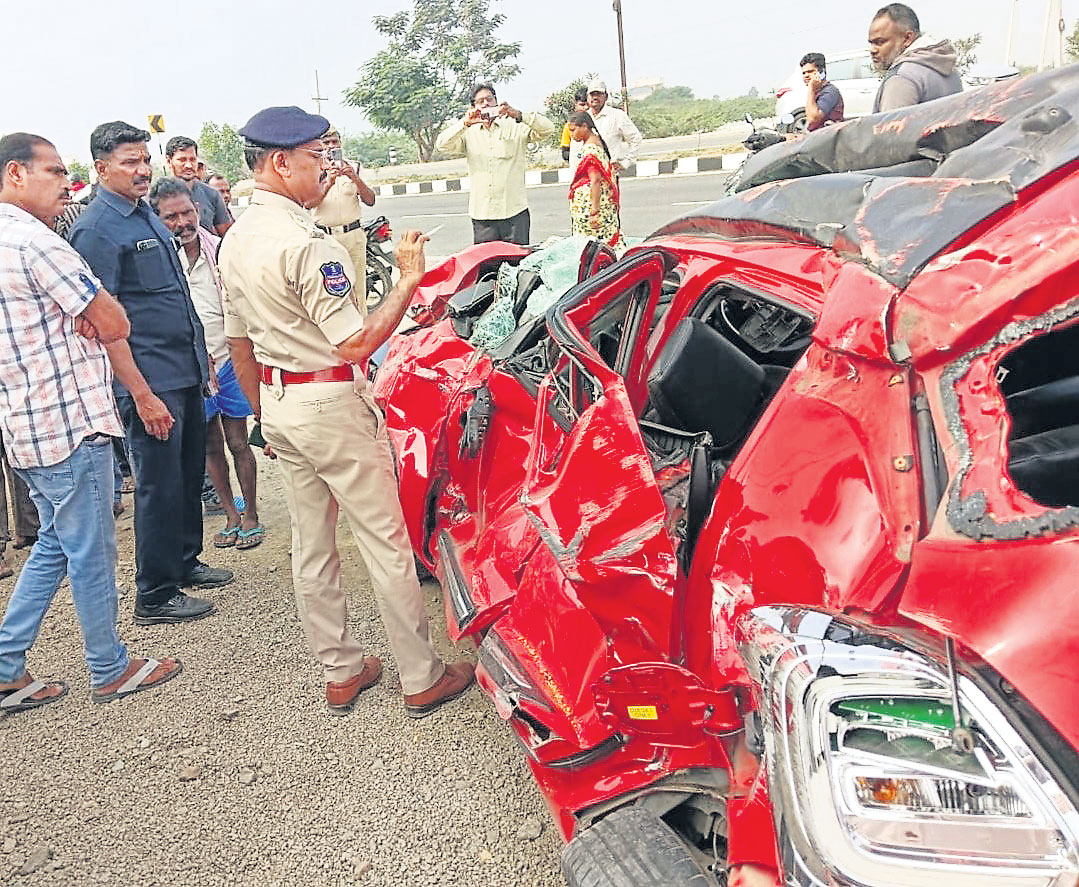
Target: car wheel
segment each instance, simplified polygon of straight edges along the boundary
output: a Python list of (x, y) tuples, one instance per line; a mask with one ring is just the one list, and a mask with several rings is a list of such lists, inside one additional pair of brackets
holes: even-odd
[(570, 887), (716, 887), (717, 881), (698, 866), (685, 845), (675, 832), (653, 813), (639, 806), (627, 806), (616, 811), (580, 833), (564, 848), (562, 855), (563, 872)]
[(781, 124), (777, 127), (777, 131), (787, 133), (795, 133), (802, 134), (807, 131), (807, 123), (804, 109), (800, 109), (793, 114), (794, 119), (792, 123), (788, 124)]
[(368, 312), (378, 307), (392, 288), (392, 273), (390, 267), (372, 256), (368, 256), (366, 270), (367, 283), (366, 304)]

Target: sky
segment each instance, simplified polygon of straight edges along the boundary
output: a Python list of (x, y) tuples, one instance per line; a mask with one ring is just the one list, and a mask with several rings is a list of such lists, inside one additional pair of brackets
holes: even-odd
[[(48, 3), (7, 3), (0, 77), (6, 92), (0, 107), (0, 132), (27, 130), (53, 140), (63, 157), (89, 161), (88, 134), (99, 123), (120, 118), (145, 128), (148, 114), (164, 114), (168, 135), (197, 136), (205, 120), (240, 125), (265, 106), (297, 104), (314, 112), (315, 74), (318, 70), (323, 112), (341, 129), (354, 134), (372, 129), (359, 110), (343, 104), (341, 92), (357, 80), (359, 67), (384, 45), (371, 17), (411, 8), (411, 0), (324, 0), (309, 5), (281, 0), (174, 0), (168, 3), (54, 0)], [(882, 0), (748, 0), (622, 0), (628, 80), (661, 79), (668, 85), (687, 85), (700, 97), (740, 95), (755, 86), (764, 95), (786, 80), (805, 51), (837, 52), (864, 47), (868, 21)], [(499, 87), (499, 96), (521, 110), (541, 109), (544, 98), (581, 74), (596, 71), (614, 92), (620, 79), (616, 23), (610, 0), (492, 0), (492, 10), (506, 16), (499, 39), (521, 42), (521, 75)], [(1041, 48), (1048, 0), (953, 0), (931, 3), (911, 2), (926, 32), (949, 38), (983, 34), (980, 62), (1003, 62), (1010, 15), (1015, 8), (1015, 58), (1018, 63), (1037, 63)], [(1069, 34), (1079, 14), (1079, 0), (1061, 0)]]

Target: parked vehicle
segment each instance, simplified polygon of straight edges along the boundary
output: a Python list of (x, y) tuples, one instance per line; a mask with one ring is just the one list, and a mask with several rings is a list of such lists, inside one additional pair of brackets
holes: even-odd
[[(789, 115), (780, 118), (775, 129), (768, 127), (758, 127), (751, 114), (746, 113), (744, 120), (752, 126), (752, 133), (742, 142), (749, 156), (786, 140), (786, 134), (791, 128), (795, 120)], [(736, 192), (744, 165), (744, 163), (736, 169), (726, 178), (723, 189), (725, 194), (732, 194)]]
[[(845, 119), (861, 118), (872, 113), (875, 98), (881, 82), (881, 75), (874, 67), (867, 49), (825, 55), (828, 79), (838, 88), (843, 97)], [(797, 69), (775, 90), (776, 102), (776, 117), (782, 118), (789, 114), (793, 121), (779, 124), (780, 132), (804, 132), (806, 128), (805, 111), (806, 86), (803, 81), (801, 71)], [(963, 88), (968, 91), (991, 83), (1018, 78), (1019, 70), (1012, 66), (988, 63), (972, 65), (963, 78)]]
[[(564, 838), (563, 869), (571, 887), (678, 887), (731, 884), (1065, 887), (1079, 882), (1079, 594), (1079, 225), (1079, 68), (1069, 68), (850, 123), (751, 156), (738, 194), (673, 221), (619, 260), (596, 244), (581, 257), (579, 283), (540, 318), (527, 314), (534, 273), (516, 267), (530, 250), (503, 244), (474, 246), (428, 272), (418, 293), (414, 328), (396, 337), (374, 383), (398, 463), (402, 504), (415, 550), (443, 584), (450, 636), (480, 641), (478, 681), (516, 737)], [(501, 344), (479, 351), (468, 341), (478, 317), (505, 299), (518, 325)]]
[(392, 233), (390, 224), (385, 216), (379, 216), (363, 225), (366, 235), (366, 289), (368, 311), (376, 308), (383, 300), (392, 288), (392, 271), (394, 263), (392, 252), (387, 252), (385, 245), (389, 244), (392, 250)]

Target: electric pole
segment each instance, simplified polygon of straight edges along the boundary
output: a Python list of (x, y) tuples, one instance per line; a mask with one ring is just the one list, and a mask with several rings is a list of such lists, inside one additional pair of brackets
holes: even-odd
[(328, 98), (321, 96), (319, 84), (319, 78), (317, 68), (315, 71), (315, 96), (312, 97), (316, 104), (316, 113), (321, 115), (321, 103), (324, 101), (328, 101)]
[(613, 9), (616, 15), (619, 49), (623, 102), (623, 110), (628, 113), (629, 109), (629, 98), (624, 45), (622, 11), (621, 0), (613, 0)]

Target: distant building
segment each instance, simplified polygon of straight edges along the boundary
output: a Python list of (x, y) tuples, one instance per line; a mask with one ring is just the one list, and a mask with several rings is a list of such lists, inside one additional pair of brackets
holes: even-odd
[(664, 87), (664, 82), (662, 78), (642, 78), (633, 82), (628, 89), (630, 101), (639, 101), (647, 98), (653, 94), (656, 90)]

